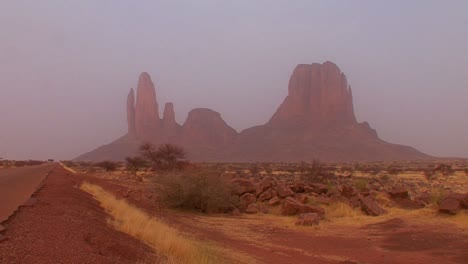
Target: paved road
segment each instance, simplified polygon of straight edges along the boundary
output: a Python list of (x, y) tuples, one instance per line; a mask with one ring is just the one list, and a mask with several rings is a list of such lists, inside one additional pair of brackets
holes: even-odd
[(38, 166), (33, 166), (16, 168), (0, 169), (0, 223), (8, 219), (8, 217), (16, 211), (16, 209), (27, 201), (47, 175), (57, 164), (46, 164)]

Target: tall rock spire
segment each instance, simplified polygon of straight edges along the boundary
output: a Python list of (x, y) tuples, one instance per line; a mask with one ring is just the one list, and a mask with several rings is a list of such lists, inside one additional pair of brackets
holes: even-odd
[(328, 61), (322, 64), (299, 64), (295, 69), (289, 81), (288, 95), (277, 111), (269, 122), (275, 124), (293, 120), (298, 120), (318, 124), (325, 124), (345, 125), (356, 124), (356, 120), (353, 107), (351, 90), (348, 86), (346, 77), (334, 63)]
[(127, 102), (127, 116), (128, 130), (128, 134), (132, 137), (136, 137), (136, 132), (135, 113), (135, 101), (134, 90), (132, 87), (129, 94), (128, 93)]
[(166, 143), (178, 143), (181, 126), (176, 122), (175, 118), (175, 114), (174, 107), (173, 103), (166, 103), (165, 105), (162, 122), (162, 141)]
[(135, 120), (136, 134), (137, 138), (147, 141), (154, 141), (157, 136), (157, 132), (159, 128), (160, 122), (158, 106), (155, 89), (154, 85), (149, 74), (144, 72), (140, 75), (138, 83), (136, 103), (135, 110)]

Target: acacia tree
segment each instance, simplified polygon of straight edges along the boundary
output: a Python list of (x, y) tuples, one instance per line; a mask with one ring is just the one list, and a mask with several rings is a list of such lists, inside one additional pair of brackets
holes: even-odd
[(176, 145), (168, 144), (164, 144), (160, 146), (156, 149), (151, 143), (145, 143), (140, 146), (140, 152), (142, 156), (152, 163), (153, 168), (164, 171), (171, 170), (176, 170), (181, 168), (186, 161), (186, 155), (185, 150), (181, 147)]

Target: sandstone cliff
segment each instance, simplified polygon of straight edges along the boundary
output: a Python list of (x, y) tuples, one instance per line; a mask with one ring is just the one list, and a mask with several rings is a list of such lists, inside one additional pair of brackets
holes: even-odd
[(186, 148), (190, 159), (194, 161), (256, 162), (261, 161), (280, 161), (295, 162), (316, 159), (339, 162), (348, 161), (405, 160), (427, 159), (431, 157), (410, 147), (388, 143), (379, 138), (376, 131), (366, 122), (358, 123), (354, 112), (352, 92), (345, 76), (333, 62), (326, 62), (322, 64), (300, 64), (294, 69), (289, 82), (288, 95), (271, 118), (266, 124), (250, 128), (238, 133), (225, 122), (219, 113), (209, 109), (201, 108), (192, 110), (182, 126), (176, 122), (173, 103), (166, 103), (162, 120), (159, 116), (158, 104), (154, 85), (148, 73), (142, 73), (138, 81), (136, 100), (132, 89), (128, 97), (127, 106), (128, 134), (112, 143), (80, 156), (77, 160), (93, 160), (114, 159), (119, 160), (135, 154), (139, 144), (149, 141), (155, 144), (172, 143), (181, 145)]

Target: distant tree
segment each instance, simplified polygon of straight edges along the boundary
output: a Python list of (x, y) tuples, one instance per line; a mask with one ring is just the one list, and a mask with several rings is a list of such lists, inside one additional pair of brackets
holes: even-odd
[(302, 178), (305, 182), (309, 183), (313, 183), (320, 182), (323, 180), (323, 164), (318, 160), (313, 160), (311, 164), (310, 165), (306, 163), (301, 163)]
[(125, 158), (127, 165), (126, 164), (127, 169), (131, 171), (136, 174), (139, 170), (147, 165), (147, 161), (142, 157), (138, 156), (134, 157), (127, 157)]
[(185, 150), (181, 147), (176, 145), (168, 144), (164, 144), (160, 146), (156, 149), (151, 143), (145, 143), (140, 146), (140, 152), (144, 158), (152, 163), (153, 168), (164, 171), (181, 169), (186, 162), (186, 155)]
[(97, 166), (102, 168), (109, 172), (111, 171), (115, 171), (117, 169), (118, 165), (116, 162), (108, 161), (103, 161), (96, 164)]

